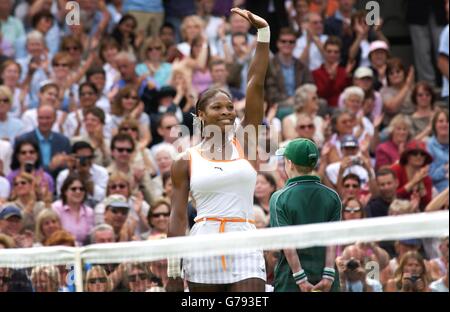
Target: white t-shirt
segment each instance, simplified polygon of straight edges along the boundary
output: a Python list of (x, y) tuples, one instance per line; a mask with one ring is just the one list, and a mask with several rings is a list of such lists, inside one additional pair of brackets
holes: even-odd
[[(369, 179), (369, 176), (367, 170), (363, 167), (359, 165), (353, 165), (344, 170), (343, 176), (345, 176), (350, 173), (356, 174), (360, 179), (363, 186), (368, 183)], [(326, 175), (329, 180), (335, 185), (336, 185), (338, 179), (338, 175), (340, 168), (341, 163), (340, 162), (336, 162), (331, 164), (326, 167)]]
[(0, 199), (6, 199), (9, 197), (10, 193), (10, 186), (9, 181), (5, 178), (1, 176), (0, 177)]
[[(25, 128), (25, 132), (29, 132), (34, 130), (34, 129), (38, 127), (37, 108), (32, 108), (34, 109), (29, 109), (23, 113), (22, 118), (23, 123), (24, 121)], [(52, 127), (52, 131), (58, 133), (60, 133), (59, 124), (58, 120), (59, 121), (62, 117), (64, 114), (64, 112), (60, 110), (57, 110), (57, 119), (53, 125)]]
[[(316, 44), (312, 42), (309, 49), (309, 70), (312, 71), (320, 67), (324, 60), (322, 55), (319, 49)], [(297, 38), (296, 45), (293, 52), (293, 56), (299, 59), (303, 52), (307, 44), (307, 35), (305, 30), (301, 37)], [(322, 34), (319, 38), (320, 42), (324, 43), (329, 36)]]
[(3, 172), (5, 176), (9, 174), (13, 151), (11, 143), (7, 141), (3, 140), (0, 139), (0, 159), (3, 163)]

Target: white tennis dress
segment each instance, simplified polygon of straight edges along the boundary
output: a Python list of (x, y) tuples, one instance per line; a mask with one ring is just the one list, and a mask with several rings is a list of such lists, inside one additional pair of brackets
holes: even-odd
[[(222, 232), (247, 231), (256, 229), (254, 224), (253, 199), (257, 173), (249, 162), (244, 157), (238, 141), (234, 139), (232, 160), (219, 161), (209, 160), (201, 156), (197, 146), (188, 149), (190, 160), (190, 187), (192, 195), (195, 200), (197, 212), (196, 223), (191, 230), (190, 235), (202, 235)], [(190, 282), (210, 284), (226, 284), (233, 283), (250, 278), (260, 278), (266, 280), (265, 264), (262, 251), (258, 250), (248, 250), (248, 251), (212, 257), (191, 257), (183, 259), (184, 276)]]

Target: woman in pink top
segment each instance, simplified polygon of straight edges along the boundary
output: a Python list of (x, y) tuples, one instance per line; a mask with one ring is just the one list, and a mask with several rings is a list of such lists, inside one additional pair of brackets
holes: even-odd
[(391, 120), (388, 130), (390, 134), (388, 140), (379, 145), (376, 149), (376, 162), (375, 166), (376, 170), (384, 166), (390, 166), (398, 161), (405, 147), (406, 142), (410, 140), (412, 133), (412, 125), (409, 117), (405, 115), (399, 114)]
[(70, 174), (64, 182), (61, 188), (61, 199), (52, 204), (52, 209), (57, 213), (60, 218), (63, 229), (65, 229), (76, 237), (77, 244), (83, 245), (88, 237), (90, 232), (94, 226), (94, 214), (93, 209), (83, 204), (87, 197), (87, 186), (79, 175), (75, 174)]

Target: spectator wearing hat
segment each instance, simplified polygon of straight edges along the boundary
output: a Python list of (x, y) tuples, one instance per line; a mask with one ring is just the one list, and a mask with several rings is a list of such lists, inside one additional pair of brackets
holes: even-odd
[[(373, 70), (367, 67), (358, 67), (354, 73), (353, 78), (353, 85), (361, 88), (364, 92), (364, 98), (363, 107), (364, 115), (372, 121), (378, 116), (382, 113), (382, 107), (383, 105), (380, 93), (374, 89), (374, 77)], [(344, 107), (343, 92), (339, 97), (338, 104), (339, 108)], [(370, 107), (367, 107), (369, 102), (368, 103), (367, 99), (373, 97)]]
[(366, 12), (361, 10), (352, 14), (351, 19), (351, 41), (348, 53), (348, 63), (354, 63), (358, 66), (369, 66), (370, 64), (369, 57), (368, 57), (370, 49), (370, 42), (377, 40), (388, 42), (387, 38), (384, 35), (381, 30), (382, 26), (382, 21), (379, 17), (374, 26), (370, 26), (366, 21)]
[(434, 186), (439, 193), (449, 187), (449, 116), (448, 111), (439, 109), (435, 113), (432, 120), (432, 135), (427, 142), (427, 148), (433, 158), (433, 161), (430, 165), (430, 169), (429, 173)]
[(59, 197), (62, 193), (62, 186), (69, 175), (73, 173), (80, 175), (87, 187), (86, 191), (86, 195), (92, 207), (97, 203), (101, 201), (105, 198), (108, 178), (108, 173), (105, 168), (94, 163), (95, 154), (94, 156), (95, 149), (87, 142), (85, 141), (78, 141), (72, 145), (72, 151), (71, 156), (68, 162), (69, 164), (69, 168), (62, 171), (58, 174), (57, 181), (57, 193)]
[[(148, 218), (148, 214), (150, 207), (148, 203), (144, 200), (141, 192), (133, 193), (130, 184), (130, 182), (126, 175), (120, 172), (116, 172), (111, 174), (108, 181), (107, 194), (108, 197), (112, 195), (120, 195), (125, 197), (130, 207), (129, 218), (133, 219), (137, 224), (135, 228), (135, 235), (138, 236), (142, 233), (149, 230)], [(95, 206), (96, 224), (100, 224), (104, 222), (105, 200)]]
[(329, 164), (326, 168), (325, 184), (336, 189), (336, 186), (341, 184), (342, 177), (350, 173), (354, 173), (360, 178), (362, 187), (366, 188), (373, 184), (373, 170), (370, 164), (370, 160), (361, 155), (358, 141), (353, 135), (346, 135), (340, 140), (341, 146), (342, 160), (334, 163)]
[(52, 208), (58, 215), (60, 217), (62, 228), (72, 234), (75, 238), (78, 245), (84, 245), (94, 225), (94, 214), (93, 209), (83, 203), (87, 200), (88, 188), (84, 178), (75, 172), (66, 178), (63, 183), (60, 191), (61, 199), (52, 204)]
[[(276, 154), (284, 156), (285, 160), (285, 169), (289, 179), (284, 188), (274, 193), (270, 201), (270, 227), (275, 227), (335, 221), (340, 221), (342, 205), (338, 194), (320, 183), (319, 177), (310, 175), (315, 167), (319, 158), (319, 152), (316, 145), (308, 139), (294, 139), (284, 148), (278, 150)], [(336, 256), (335, 245), (326, 247), (316, 247), (304, 250), (284, 249), (281, 254), (278, 264), (275, 270), (275, 291), (299, 291), (303, 292), (316, 291), (337, 291), (339, 287), (338, 274), (335, 275), (335, 260)]]
[(104, 218), (105, 223), (111, 226), (114, 230), (114, 242), (125, 241), (132, 241), (134, 233), (134, 229), (136, 225), (136, 221), (129, 219), (128, 218), (130, 207), (125, 197), (121, 195), (110, 195), (105, 199), (104, 204), (105, 205)]
[(18, 235), (22, 229), (23, 223), (23, 218), (22, 214), (20, 210), (16, 205), (12, 204), (6, 204), (1, 208), (0, 213), (0, 232), (10, 236), (14, 238), (14, 237)]
[(433, 159), (427, 150), (425, 145), (426, 144), (420, 141), (412, 140), (406, 146), (400, 157), (400, 160), (398, 164), (394, 164), (391, 168), (395, 172), (399, 182), (397, 190), (397, 198), (411, 199), (413, 194), (419, 195), (420, 199), (419, 209), (423, 211), (432, 198), (432, 181), (429, 175), (429, 165)]
[(10, 236), (14, 239), (17, 248), (27, 248), (32, 247), (33, 243), (33, 232), (29, 230), (24, 229), (24, 220), (23, 215), (19, 207), (12, 203), (6, 203), (0, 210), (0, 232)]
[(370, 62), (370, 67), (373, 71), (374, 75), (374, 89), (378, 91), (383, 87), (387, 85), (386, 72), (387, 65), (387, 61), (390, 55), (389, 48), (388, 44), (385, 41), (379, 40), (371, 42), (369, 49), (369, 53), (368, 57)]

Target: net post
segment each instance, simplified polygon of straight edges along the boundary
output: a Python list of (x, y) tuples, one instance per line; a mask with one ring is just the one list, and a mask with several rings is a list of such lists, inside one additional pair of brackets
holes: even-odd
[(83, 283), (82, 266), (81, 249), (76, 247), (75, 252), (74, 275), (76, 292), (83, 292)]

